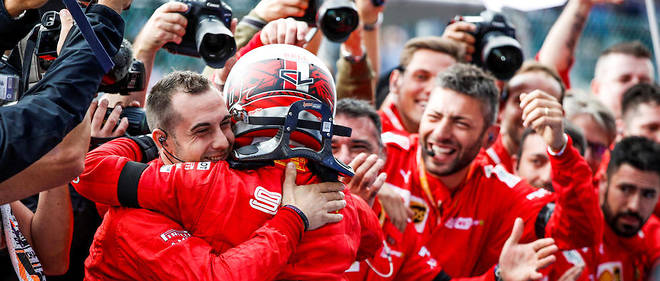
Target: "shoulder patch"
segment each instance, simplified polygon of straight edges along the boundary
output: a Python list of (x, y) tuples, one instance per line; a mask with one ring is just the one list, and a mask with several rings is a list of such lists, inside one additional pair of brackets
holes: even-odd
[(484, 172), (487, 178), (490, 178), (494, 173), (498, 179), (502, 182), (506, 184), (510, 188), (512, 188), (522, 180), (520, 178), (510, 173), (504, 168), (500, 165), (493, 166), (491, 165), (487, 165), (482, 168), (484, 168)]
[(391, 132), (386, 132), (381, 134), (381, 138), (384, 145), (390, 144), (390, 143), (398, 145), (400, 147), (405, 150), (409, 150), (411, 145), (410, 140), (408, 136), (405, 136)]

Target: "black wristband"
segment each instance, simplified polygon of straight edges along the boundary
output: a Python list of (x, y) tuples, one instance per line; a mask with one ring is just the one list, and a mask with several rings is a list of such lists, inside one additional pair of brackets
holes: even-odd
[(309, 222), (307, 216), (298, 208), (292, 205), (286, 205), (282, 207), (284, 208), (288, 208), (294, 211), (299, 215), (303, 222), (304, 226), (304, 231), (307, 231), (309, 227)]

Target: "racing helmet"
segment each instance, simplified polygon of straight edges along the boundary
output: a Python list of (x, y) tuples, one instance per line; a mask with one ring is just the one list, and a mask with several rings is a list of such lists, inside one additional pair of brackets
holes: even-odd
[(232, 156), (238, 161), (254, 161), (275, 160), (296, 157), (303, 157), (313, 160), (344, 175), (352, 175), (352, 170), (332, 156), (331, 144), (330, 140), (333, 135), (350, 135), (350, 129), (333, 124), (336, 102), (335, 85), (330, 71), (320, 59), (305, 49), (293, 45), (273, 44), (257, 48), (242, 56), (236, 63), (228, 76), (223, 90), (232, 119), (232, 123), (235, 136), (235, 149)]

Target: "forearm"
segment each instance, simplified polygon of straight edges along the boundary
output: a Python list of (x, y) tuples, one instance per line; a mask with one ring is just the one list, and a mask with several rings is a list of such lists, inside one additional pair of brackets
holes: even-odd
[(365, 48), (367, 57), (370, 63), (373, 74), (372, 81), (372, 88), (376, 89), (375, 88), (377, 81), (378, 76), (380, 72), (380, 50), (379, 46), (380, 42), (380, 25), (377, 25), (374, 30), (362, 30), (362, 43)]
[(583, 3), (586, 1), (570, 0), (555, 23), (550, 30), (538, 54), (538, 61), (544, 64), (555, 67), (557, 71), (561, 73), (569, 71), (574, 59), (574, 55), (576, 46), (586, 22), (591, 8), (591, 4)]
[(557, 195), (556, 205), (546, 229), (546, 236), (550, 236), (555, 239), (557, 246), (561, 249), (571, 249), (594, 246), (601, 234), (603, 221), (598, 202), (598, 197), (592, 185), (591, 172), (586, 162), (572, 145), (572, 140), (570, 140), (564, 153), (558, 157), (550, 155), (553, 173), (553, 181)]
[(0, 28), (0, 39), (0, 49), (2, 51), (13, 48), (32, 28), (39, 20), (39, 14), (37, 10), (28, 11), (19, 19), (14, 19), (14, 17), (19, 16), (25, 10), (12, 4), (21, 4), (22, 1), (13, 0), (5, 0), (0, 2)]
[(244, 17), (238, 24), (234, 36), (236, 43), (237, 50), (246, 45), (252, 39), (254, 35), (262, 29), (267, 23), (265, 20), (258, 16), (253, 9), (249, 14)]
[(46, 273), (50, 275), (60, 275), (67, 271), (69, 263), (69, 255), (73, 231), (73, 215), (68, 185), (63, 185), (56, 188), (46, 191), (40, 193), (38, 206), (31, 223), (31, 229), (32, 245), (40, 260)]
[[(27, 91), (23, 99), (15, 105), (0, 108), (0, 167), (3, 171), (0, 181), (4, 181), (35, 162), (59, 143), (75, 126), (81, 122), (97, 90), (104, 72), (78, 28), (73, 27), (60, 55), (46, 73), (41, 81)], [(101, 42), (111, 56), (115, 54), (121, 41), (123, 32), (123, 21), (118, 14), (101, 5), (94, 5), (88, 15), (93, 27)]]
[(8, 179), (0, 183), (0, 203), (4, 203), (21, 199), (56, 186), (68, 183), (83, 172), (85, 155), (89, 146), (90, 136), (89, 117), (86, 117), (81, 123), (63, 139), (61, 143), (43, 157), (19, 173)]

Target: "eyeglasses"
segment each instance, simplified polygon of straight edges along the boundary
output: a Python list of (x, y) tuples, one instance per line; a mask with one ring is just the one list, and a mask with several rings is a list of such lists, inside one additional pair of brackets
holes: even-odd
[(596, 156), (601, 156), (608, 150), (608, 146), (598, 143), (587, 141), (587, 145), (592, 154)]

